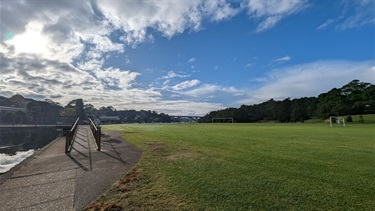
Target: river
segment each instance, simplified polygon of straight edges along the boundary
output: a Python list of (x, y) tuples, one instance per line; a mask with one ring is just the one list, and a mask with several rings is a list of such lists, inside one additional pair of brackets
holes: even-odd
[(55, 127), (36, 127), (14, 128), (10, 127), (8, 128), (0, 128), (0, 174), (9, 171), (13, 167), (25, 159), (30, 156), (37, 150), (43, 147), (55, 139), (60, 135), (62, 135), (62, 131), (58, 131)]

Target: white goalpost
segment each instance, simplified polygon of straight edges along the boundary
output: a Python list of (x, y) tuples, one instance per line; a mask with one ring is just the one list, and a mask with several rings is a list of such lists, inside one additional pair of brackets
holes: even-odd
[(212, 118), (212, 123), (234, 123), (234, 119), (232, 118)]
[(345, 123), (345, 119), (343, 117), (339, 117), (331, 116), (330, 119), (330, 127), (333, 127), (334, 122), (335, 123), (339, 125), (342, 124), (344, 128), (346, 126)]

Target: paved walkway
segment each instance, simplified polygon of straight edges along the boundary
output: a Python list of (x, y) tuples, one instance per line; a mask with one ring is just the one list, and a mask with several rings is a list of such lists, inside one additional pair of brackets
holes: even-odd
[(110, 188), (113, 183), (127, 173), (139, 160), (141, 156), (141, 151), (123, 140), (120, 133), (110, 132), (105, 132), (102, 136), (102, 144), (101, 151), (96, 150), (93, 137), (91, 132), (89, 126), (79, 126), (77, 132), (71, 153), (67, 154), (64, 153), (65, 145), (65, 137), (58, 138), (31, 157), (27, 159), (6, 174), (0, 175), (0, 210), (79, 210), (83, 208), (87, 205), (99, 195)]

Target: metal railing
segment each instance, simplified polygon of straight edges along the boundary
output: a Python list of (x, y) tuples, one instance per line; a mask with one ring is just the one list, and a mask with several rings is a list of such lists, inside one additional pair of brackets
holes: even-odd
[(66, 138), (65, 153), (69, 153), (71, 151), (73, 143), (74, 137), (76, 133), (78, 125), (79, 120), (79, 116), (73, 125), (70, 131), (67, 133)]
[(93, 122), (90, 117), (89, 119), (90, 123), (90, 128), (95, 139), (96, 147), (99, 152), (101, 149), (101, 128), (96, 126), (94, 122)]

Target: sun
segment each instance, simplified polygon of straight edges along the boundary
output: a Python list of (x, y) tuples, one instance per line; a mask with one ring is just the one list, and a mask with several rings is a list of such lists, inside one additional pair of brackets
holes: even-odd
[(47, 48), (48, 38), (42, 34), (42, 25), (34, 22), (30, 22), (25, 28), (25, 32), (21, 34), (16, 34), (10, 39), (6, 41), (6, 43), (14, 46), (16, 53), (22, 53), (41, 54), (47, 51)]

